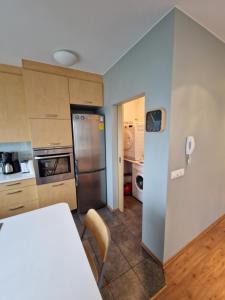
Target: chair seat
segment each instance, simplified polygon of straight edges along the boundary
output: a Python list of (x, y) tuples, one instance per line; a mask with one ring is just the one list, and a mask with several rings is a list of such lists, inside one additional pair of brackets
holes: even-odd
[(90, 251), (87, 246), (88, 245), (83, 244), (84, 246), (84, 247), (89, 263), (92, 270), (92, 272), (95, 278), (96, 282), (98, 282), (98, 272), (95, 261), (93, 256), (90, 252)]

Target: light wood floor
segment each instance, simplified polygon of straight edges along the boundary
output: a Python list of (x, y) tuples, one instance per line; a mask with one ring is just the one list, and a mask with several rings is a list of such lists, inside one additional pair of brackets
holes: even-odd
[(160, 300), (185, 300), (189, 299), (196, 300), (225, 300), (225, 217), (208, 232), (192, 243), (190, 247), (168, 266), (166, 270), (167, 284), (166, 288), (153, 299)]

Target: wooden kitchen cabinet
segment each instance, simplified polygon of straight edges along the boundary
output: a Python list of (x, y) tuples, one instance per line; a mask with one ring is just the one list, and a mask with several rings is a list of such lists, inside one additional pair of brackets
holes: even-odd
[(31, 178), (29, 179), (14, 181), (3, 183), (0, 184), (0, 192), (3, 191), (13, 189), (18, 189), (29, 186), (33, 186), (36, 185), (36, 180), (35, 178)]
[(68, 78), (62, 76), (29, 70), (24, 69), (23, 72), (26, 100), (28, 118), (42, 118), (65, 119), (70, 119), (70, 108), (69, 99), (68, 82)]
[(36, 184), (32, 186), (27, 186), (19, 187), (19, 186), (16, 188), (3, 191), (0, 192), (0, 218), (3, 218), (22, 213), (39, 208)]
[(92, 106), (96, 106), (100, 107), (103, 106), (103, 86), (101, 82), (96, 82), (83, 80), (72, 78), (69, 79), (69, 83), (70, 103), (72, 104), (83, 105)]
[(69, 120), (65, 120), (43, 119), (30, 119), (30, 127), (32, 142), (32, 147), (35, 148), (44, 148), (55, 147), (68, 146), (72, 146), (72, 140), (71, 121)]
[[(2, 143), (28, 141), (30, 140), (29, 132), (28, 127), (28, 122), (26, 113), (25, 98), (23, 82), (22, 73), (19, 69), (15, 68), (16, 72), (14, 74), (6, 73), (1, 72), (1, 65), (0, 68), (0, 142)], [(9, 70), (14, 69), (11, 66)]]
[(75, 185), (75, 181), (74, 179), (70, 179), (68, 180), (52, 183), (40, 185), (38, 187), (39, 204), (41, 208), (42, 207), (48, 206), (53, 204), (65, 202), (69, 204), (71, 210), (76, 209), (77, 207), (76, 192)]

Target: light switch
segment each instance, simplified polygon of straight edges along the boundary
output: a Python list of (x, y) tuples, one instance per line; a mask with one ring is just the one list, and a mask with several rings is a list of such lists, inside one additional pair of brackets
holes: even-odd
[(175, 170), (171, 172), (171, 179), (174, 179), (184, 176), (185, 171), (184, 168), (182, 169)]

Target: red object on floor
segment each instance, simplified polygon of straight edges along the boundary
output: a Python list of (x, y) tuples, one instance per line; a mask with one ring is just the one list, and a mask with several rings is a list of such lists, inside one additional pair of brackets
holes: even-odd
[(124, 185), (124, 195), (127, 196), (131, 195), (132, 193), (132, 183), (127, 183), (125, 184)]

